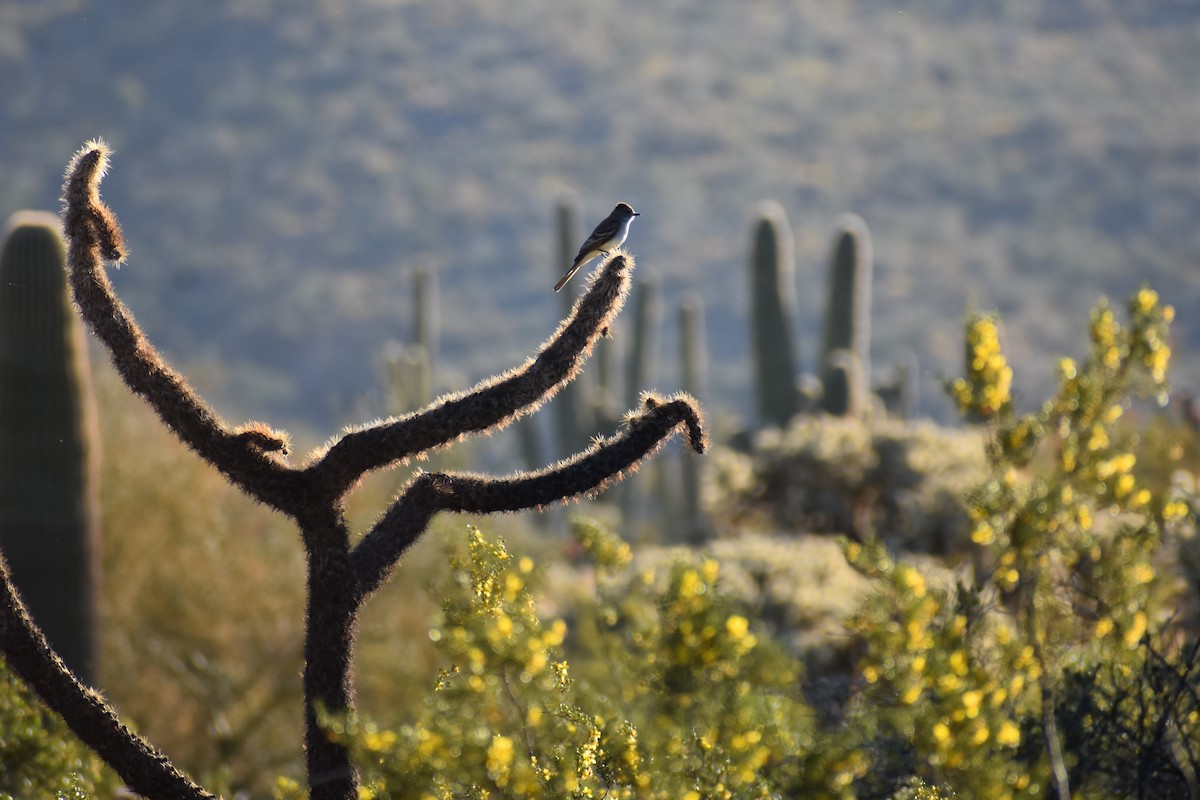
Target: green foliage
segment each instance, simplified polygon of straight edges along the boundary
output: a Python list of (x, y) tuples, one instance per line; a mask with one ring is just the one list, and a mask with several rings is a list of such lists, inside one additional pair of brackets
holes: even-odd
[(121, 783), (115, 775), (104, 767), (98, 758), (73, 736), (56, 716), (47, 711), (17, 677), (10, 672), (4, 661), (0, 659), (0, 800), (58, 797), (62, 800), (87, 800), (94, 797), (112, 797)]
[[(989, 475), (969, 497), (974, 542), (981, 548), (974, 584), (932, 586), (918, 568), (896, 561), (877, 540), (846, 544), (846, 557), (878, 586), (852, 622), (868, 649), (859, 665), (865, 682), (859, 719), (876, 733), (872, 775), (884, 792), (895, 776), (916, 773), (976, 798), (1042, 797), (1052, 785), (1061, 791), (1087, 753), (1070, 750), (1097, 715), (1080, 709), (1107, 708), (1125, 726), (1138, 726), (1137, 707), (1122, 713), (1113, 693), (1141, 696), (1152, 684), (1128, 679), (1146, 666), (1150, 630), (1166, 621), (1170, 584), (1162, 579), (1154, 561), (1165, 533), (1187, 516), (1186, 505), (1145, 487), (1132, 470), (1136, 459), (1114, 427), (1133, 391), (1163, 392), (1167, 362), (1166, 326), (1174, 313), (1145, 288), (1129, 301), (1129, 326), (1119, 326), (1111, 309), (1103, 302), (1092, 315), (1092, 350), (1082, 365), (1063, 359), (1060, 390), (1035, 414), (1016, 415), (1007, 392), (1012, 373), (999, 347), (994, 318), (974, 317), (967, 322), (967, 374), (950, 388), (963, 410), (992, 420), (988, 433)], [(1075, 771), (1085, 793), (1095, 772)], [(1092, 686), (1081, 688), (1078, 676), (1092, 676)], [(1196, 721), (1186, 713), (1181, 719), (1190, 731)], [(1127, 771), (1138, 767), (1127, 759), (1120, 764)]]
[(720, 589), (720, 565), (710, 558), (697, 565), (680, 562), (663, 571), (627, 569), (632, 553), (626, 544), (593, 522), (577, 522), (577, 535), (594, 568), (594, 596), (576, 613), (579, 632), (570, 638), (565, 620), (543, 622), (532, 591), (539, 575), (531, 558), (512, 556), (502, 544), (471, 531), (468, 559), (456, 558), (453, 579), (437, 590), (444, 608), (431, 634), (447, 663), (426, 710), (416, 722), (393, 729), (356, 721), (333, 721), (333, 734), (348, 737), (368, 771), (367, 790), (377, 797), (580, 797), (745, 798), (802, 793), (815, 797), (849, 797), (862, 762), (837, 733), (816, 731), (811, 712), (794, 691), (799, 664), (755, 631), (746, 611)]
[(94, 585), (98, 575), (96, 547), (99, 533), (96, 504), (98, 443), (85, 340), (67, 292), (65, 269), (66, 251), (55, 215), (23, 211), (8, 222), (0, 263), (0, 542), (24, 601), (61, 657), (86, 681), (95, 679)]

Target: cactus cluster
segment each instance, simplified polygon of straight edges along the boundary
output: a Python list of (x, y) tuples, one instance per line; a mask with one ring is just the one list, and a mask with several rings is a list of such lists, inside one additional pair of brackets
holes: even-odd
[(95, 676), (94, 592), (98, 573), (98, 442), (85, 339), (69, 299), (66, 281), (66, 251), (56, 215), (43, 212), (19, 212), (7, 222), (0, 259), (0, 547), (29, 610), (65, 662), (86, 682)]
[[(757, 427), (785, 427), (798, 412), (818, 409), (834, 416), (859, 416), (872, 404), (871, 317), (873, 259), (871, 238), (866, 223), (857, 215), (847, 214), (838, 219), (829, 266), (828, 291), (820, 350), (815, 373), (798, 373), (795, 326), (798, 316), (795, 291), (795, 270), (791, 230), (784, 211), (778, 203), (764, 201), (756, 210), (749, 263), (751, 343), (755, 368)], [(910, 420), (915, 409), (916, 357), (909, 354), (893, 368), (893, 382), (877, 390), (886, 409)]]

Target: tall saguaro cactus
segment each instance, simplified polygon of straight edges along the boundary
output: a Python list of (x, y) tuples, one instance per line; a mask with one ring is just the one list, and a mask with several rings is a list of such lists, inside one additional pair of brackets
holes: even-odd
[[(869, 383), (871, 372), (870, 348), (873, 257), (870, 233), (864, 220), (856, 214), (845, 214), (839, 220), (830, 266), (829, 291), (821, 356), (821, 377), (827, 384), (833, 368), (832, 357), (837, 350), (848, 350), (856, 356), (863, 380)], [(824, 403), (824, 410), (834, 413), (829, 403)]]
[[(125, 385), (145, 400), (180, 439), (248, 495), (296, 521), (308, 565), (303, 685), (307, 777), (312, 800), (357, 800), (359, 780), (347, 748), (320, 726), (319, 712), (354, 713), (353, 648), (359, 611), (441, 510), (487, 515), (540, 507), (596, 492), (633, 470), (677, 432), (685, 432), (691, 448), (700, 453), (708, 446), (700, 411), (692, 398), (645, 395), (622, 431), (549, 468), (501, 477), (476, 474), (431, 472), (416, 474), (362, 537), (351, 536), (344, 500), (369, 471), (386, 468), (474, 435), (498, 430), (529, 414), (578, 375), (598, 338), (611, 328), (628, 292), (633, 260), (621, 254), (603, 259), (583, 296), (534, 358), (469, 390), (440, 398), (421, 410), (347, 431), (299, 465), (289, 463), (285, 435), (259, 422), (230, 427), (161, 356), (114, 293), (104, 263), (124, 258), (119, 224), (98, 193), (107, 162), (107, 147), (90, 141), (69, 164), (64, 192), (70, 286), (81, 314), (108, 351)], [(15, 672), (137, 793), (150, 798), (212, 798), (211, 794), (175, 769), (168, 759), (122, 725), (111, 708), (77, 681), (55, 656), (16, 593), (4, 561), (0, 557), (0, 650)]]
[(797, 360), (794, 348), (793, 330), (796, 318), (795, 279), (795, 261), (791, 229), (783, 209), (778, 203), (768, 201), (758, 205), (750, 263), (752, 344), (754, 356), (758, 420), (760, 425), (785, 426), (798, 410), (796, 387)]
[(0, 260), (0, 545), (32, 614), (64, 661), (86, 682), (94, 679), (95, 639), (95, 584), (98, 573), (97, 455), (98, 441), (84, 336), (70, 302), (66, 282), (66, 252), (56, 215), (42, 212), (22, 212), (9, 219)]

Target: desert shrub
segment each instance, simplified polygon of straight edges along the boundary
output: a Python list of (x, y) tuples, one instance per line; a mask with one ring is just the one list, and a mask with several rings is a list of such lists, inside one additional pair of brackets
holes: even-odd
[(844, 533), (860, 538), (875, 533), (897, 548), (944, 554), (963, 550), (970, 525), (962, 496), (986, 471), (978, 431), (945, 429), (928, 422), (907, 422), (886, 417), (852, 418), (800, 415), (783, 431), (769, 429), (760, 433), (753, 456), (723, 449), (716, 452), (714, 512), (734, 529), (756, 523), (802, 531)]
[[(1165, 330), (1174, 312), (1147, 289), (1130, 299), (1128, 326), (1103, 302), (1091, 315), (1091, 351), (1081, 365), (1068, 358), (1060, 362), (1060, 389), (1035, 414), (1016, 414), (1009, 395), (1012, 373), (1000, 348), (996, 319), (980, 315), (968, 320), (966, 374), (950, 387), (962, 411), (987, 422), (989, 475), (966, 499), (973, 524), (971, 539), (987, 557), (977, 559), (978, 574), (953, 586), (930, 587), (921, 571), (894, 558), (878, 540), (846, 544), (848, 560), (876, 581), (876, 590), (852, 622), (867, 649), (859, 664), (864, 685), (856, 716), (868, 736), (872, 765), (863, 795), (884, 796), (913, 773), (974, 798), (1037, 797), (1064, 791), (1084, 755), (1069, 748), (1083, 742), (1062, 732), (1087, 729), (1078, 711), (1093, 706), (1110, 708), (1123, 726), (1138, 726), (1137, 711), (1112, 700), (1114, 693), (1134, 691), (1111, 679), (1145, 671), (1149, 632), (1167, 623), (1179, 583), (1163, 573), (1159, 561), (1163, 539), (1190, 525), (1187, 506), (1164, 491), (1152, 491), (1138, 475), (1129, 437), (1116, 425), (1135, 393), (1163, 394), (1169, 353)], [(1076, 772), (1086, 789), (1088, 771)]]
[[(98, 401), (103, 442), (101, 628), (100, 688), (134, 726), (159, 744), (179, 765), (225, 796), (269, 794), (276, 773), (299, 775), (302, 732), (296, 710), (300, 701), (300, 685), (304, 568), (295, 535), (283, 518), (238, 493), (165, 430), (148, 408), (124, 390), (109, 366), (96, 358)], [(421, 576), (443, 567), (436, 547), (418, 548), (398, 572), (411, 578), (384, 586), (360, 626), (359, 691), (369, 702), (415, 714), (426, 696), (415, 679), (432, 671), (435, 653), (427, 637), (428, 619), (438, 604), (427, 597)], [(356, 496), (350, 515), (366, 522), (395, 490), (396, 475), (373, 476)]]
[(425, 710), (415, 722), (392, 728), (352, 720), (331, 722), (335, 735), (348, 736), (368, 770), (367, 788), (377, 797), (586, 797), (745, 798), (803, 794), (814, 797), (849, 797), (863, 764), (844, 735), (818, 729), (812, 712), (796, 690), (801, 664), (759, 631), (742, 604), (721, 589), (721, 568), (716, 560), (679, 561), (665, 568), (630, 568), (631, 548), (597, 524), (583, 521), (575, 528), (594, 568), (591, 601), (575, 608), (573, 632), (563, 619), (543, 621), (533, 591), (539, 574), (531, 558), (512, 556), (502, 544), (472, 531), (467, 558), (456, 557), (452, 580), (437, 590), (444, 608), (431, 633), (447, 663)]
[(111, 796), (120, 783), (112, 772), (104, 767), (98, 758), (73, 736), (59, 718), (47, 710), (10, 670), (4, 661), (0, 660), (0, 786), (0, 800), (20, 800), (24, 798), (57, 797), (67, 800), (86, 800), (91, 797)]

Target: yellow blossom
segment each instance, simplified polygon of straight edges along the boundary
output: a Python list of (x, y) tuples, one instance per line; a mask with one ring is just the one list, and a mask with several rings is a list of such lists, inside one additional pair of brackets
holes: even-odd
[(1187, 504), (1178, 500), (1174, 500), (1167, 503), (1162, 511), (1164, 520), (1170, 520), (1182, 518), (1188, 515), (1189, 508)]
[(982, 546), (987, 546), (993, 544), (995, 540), (995, 532), (991, 525), (984, 520), (977, 525), (971, 535), (972, 542)]
[(1104, 617), (1097, 622), (1094, 629), (1095, 635), (1099, 638), (1103, 638), (1110, 634), (1114, 628), (1114, 624), (1112, 618)]
[(926, 590), (926, 583), (924, 577), (916, 570), (910, 567), (901, 568), (901, 580), (904, 586), (910, 590), (914, 597), (920, 598), (925, 596)]
[(507, 785), (509, 769), (512, 763), (514, 748), (512, 739), (501, 735), (494, 735), (487, 751), (486, 765), (489, 775), (501, 786)]
[(1145, 611), (1139, 611), (1135, 613), (1129, 629), (1125, 633), (1123, 640), (1127, 647), (1134, 647), (1139, 643), (1146, 630), (1148, 621)]
[(1131, 580), (1136, 584), (1144, 584), (1150, 582), (1156, 575), (1154, 568), (1147, 564), (1143, 563), (1138, 563), (1129, 568), (1128, 573)]
[(732, 640), (738, 641), (744, 638), (747, 634), (749, 625), (748, 621), (745, 617), (738, 615), (732, 615), (726, 621), (726, 630)]
[(1011, 721), (1005, 720), (1000, 726), (996, 734), (996, 742), (1002, 746), (1009, 747), (1015, 747), (1019, 745), (1021, 740), (1019, 727)]

